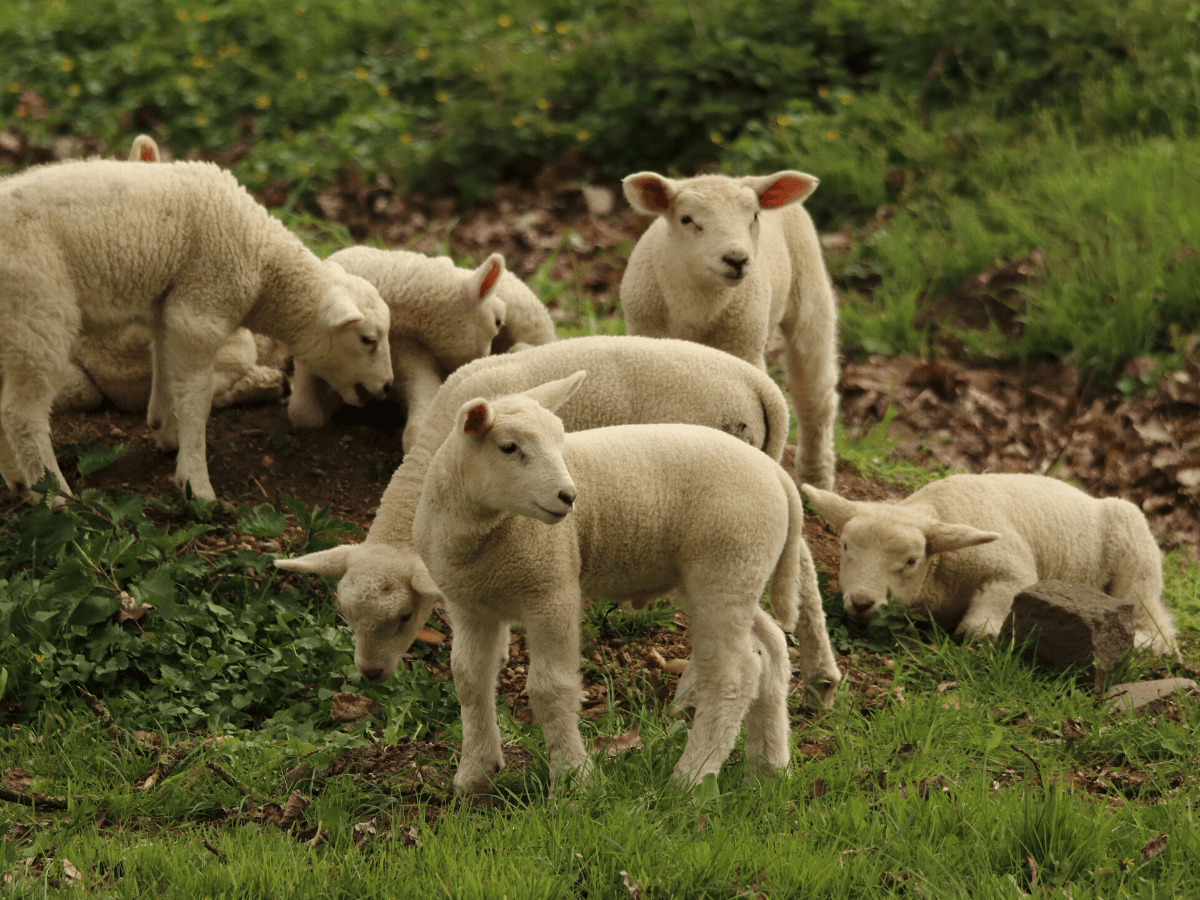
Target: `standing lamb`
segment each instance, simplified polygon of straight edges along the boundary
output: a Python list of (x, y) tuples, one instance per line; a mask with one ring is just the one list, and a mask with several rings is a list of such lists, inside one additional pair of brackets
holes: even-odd
[(625, 196), (636, 211), (657, 217), (635, 245), (619, 289), (629, 334), (686, 339), (721, 349), (765, 369), (765, 351), (776, 326), (783, 334), (788, 393), (796, 411), (800, 435), (796, 464), (797, 479), (831, 489), (834, 483), (834, 426), (838, 409), (837, 378), (836, 300), (811, 218), (800, 203), (818, 186), (815, 176), (786, 170), (767, 176), (734, 178), (715, 174), (676, 181), (648, 171), (627, 176), (623, 182)]
[(1136, 643), (1157, 653), (1178, 652), (1172, 616), (1162, 603), (1161, 553), (1142, 512), (1123, 498), (1094, 499), (1078, 489), (1050, 477), (1019, 474), (963, 474), (932, 482), (900, 502), (855, 502), (807, 485), (801, 488), (821, 516), (841, 534), (840, 581), (848, 614), (863, 623), (892, 596), (908, 607), (932, 617), (943, 628), (967, 635), (997, 635), (1018, 593), (1038, 581), (1050, 579), (1087, 585), (1134, 604)]
[(0, 472), (10, 486), (30, 486), (49, 468), (69, 494), (50, 442), (49, 410), (68, 369), (69, 357), (81, 334), (99, 334), (136, 321), (152, 328), (153, 381), (147, 417), (160, 448), (179, 448), (175, 480), (202, 498), (215, 499), (205, 459), (205, 426), (211, 403), (214, 358), (240, 325), (278, 340), (352, 404), (385, 394), (391, 383), (388, 309), (373, 286), (318, 258), (247, 193), (229, 173), (210, 163), (186, 162), (134, 165), (121, 161), (95, 160), (37, 167), (0, 180), (0, 252), (0, 315), (6, 326), (0, 336), (0, 423)]
[[(555, 340), (553, 324), (543, 305), (522, 282), (506, 270), (503, 255), (493, 254), (474, 270), (459, 268), (447, 257), (431, 258), (419, 253), (350, 247), (330, 255), (329, 260), (375, 285), (391, 310), (390, 341), (397, 396), (406, 405), (407, 417), (402, 443), (405, 453), (411, 448), (430, 404), (445, 378), (466, 363), (489, 354), (502, 331), (524, 344), (539, 345)], [(340, 403), (303, 365), (296, 365), (289, 407), (289, 418), (298, 427), (322, 427)]]
[(752, 771), (785, 769), (789, 759), (787, 696), (790, 673), (786, 643), (778, 624), (760, 611), (759, 597), (768, 578), (773, 615), (790, 630), (801, 620), (800, 643), (815, 677), (831, 682), (824, 695), (829, 701), (841, 677), (829, 645), (815, 571), (803, 537), (803, 509), (796, 486), (779, 465), (736, 438), (695, 425), (626, 425), (566, 434), (553, 411), (567, 401), (586, 373), (567, 378), (495, 400), (471, 399), (458, 410), (454, 429), (431, 461), (413, 525), (413, 542), (445, 597), (455, 636), (450, 662), (462, 710), (463, 752), (455, 782), (462, 791), (484, 791), (504, 763), (495, 708), (497, 663), (507, 645), (509, 621), (524, 622), (530, 657), (527, 690), (534, 717), (542, 726), (551, 762), (552, 781), (571, 768), (585, 775), (590, 761), (578, 730), (581, 684), (579, 643), (582, 600), (600, 596), (641, 601), (673, 590), (690, 623), (695, 715), (689, 739), (673, 775), (692, 786), (721, 767), (746, 719), (746, 760)]
[(363, 544), (346, 544), (293, 559), (276, 559), (275, 565), (284, 569), (337, 577), (340, 610), (355, 633), (355, 662), (363, 676), (377, 682), (388, 679), (430, 614), (440, 594), (413, 545), (412, 524), (430, 459), (451, 431), (460, 406), (469, 399), (516, 393), (585, 368), (590, 374), (559, 414), (570, 432), (616, 424), (659, 423), (691, 423), (721, 429), (759, 449), (778, 463), (787, 437), (788, 413), (783, 395), (767, 375), (744, 361), (698, 344), (664, 339), (597, 336), (571, 339), (513, 354), (478, 359), (453, 374), (439, 392), (416, 443), (394, 474)]

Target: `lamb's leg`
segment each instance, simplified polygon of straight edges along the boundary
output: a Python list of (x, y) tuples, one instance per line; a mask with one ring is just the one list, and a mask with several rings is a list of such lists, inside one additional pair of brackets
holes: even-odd
[[(590, 775), (591, 760), (585, 749), (578, 727), (578, 720), (582, 697), (582, 679), (580, 669), (580, 627), (577, 615), (563, 617), (547, 616), (526, 616), (526, 632), (530, 661), (526, 685), (531, 708), (536, 722), (541, 725), (550, 759), (552, 786), (569, 770), (577, 770), (575, 778), (586, 778)], [(577, 610), (579, 605), (567, 602), (565, 609)]]
[[(1161, 567), (1157, 545), (1150, 543), (1146, 559), (1128, 558), (1134, 556), (1134, 547), (1124, 548), (1124, 565), (1116, 566), (1109, 592), (1113, 597), (1130, 602), (1134, 605), (1135, 647), (1148, 647), (1156, 656), (1170, 652), (1179, 659), (1179, 650), (1172, 616), (1161, 601), (1163, 586)], [(1142, 529), (1146, 527), (1143, 522), (1139, 524)]]
[(150, 395), (147, 406), (147, 423), (157, 448), (163, 452), (178, 449), (178, 426), (166, 366), (167, 351), (164, 344), (164, 338), (161, 328), (156, 326), (152, 329), (150, 345), (152, 374)]
[(499, 665), (507, 656), (508, 627), (504, 620), (488, 615), (479, 615), (450, 601), (448, 604), (454, 636), (451, 652), (451, 666), (456, 691), (460, 702), (463, 733), (463, 749), (455, 779), (456, 788), (467, 793), (481, 793), (490, 789), (494, 777), (504, 765), (499, 727), (495, 707)]
[[(717, 593), (709, 588), (702, 591), (687, 590), (685, 604), (691, 623), (692, 654), (688, 669), (695, 669), (695, 714), (687, 743), (674, 771), (674, 777), (692, 785), (698, 784), (706, 774), (717, 772), (731, 751), (751, 703), (757, 694), (763, 662), (755, 652), (750, 630), (757, 604), (757, 594), (734, 596)], [(702, 598), (693, 602), (690, 597)]]
[(752, 630), (754, 648), (762, 663), (757, 693), (746, 714), (745, 754), (747, 776), (757, 773), (772, 774), (786, 770), (790, 755), (790, 749), (787, 698), (791, 673), (786, 642), (782, 629), (765, 611), (758, 609), (755, 614)]
[(1014, 598), (1024, 587), (1037, 581), (1036, 574), (1026, 580), (994, 580), (983, 585), (970, 600), (965, 615), (955, 630), (955, 634), (971, 637), (997, 637), (1001, 628), (1011, 609)]
[(393, 340), (391, 347), (395, 384), (403, 390), (406, 407), (406, 421), (402, 439), (402, 450), (407, 454), (414, 445), (436, 395), (442, 384), (441, 370), (435, 358), (425, 349), (408, 341)]
[(46, 468), (58, 478), (60, 494), (70, 495), (71, 491), (54, 455), (49, 418), (52, 405), (69, 365), (66, 346), (55, 346), (44, 341), (31, 343), (41, 351), (35, 355), (15, 352), (11, 346), (5, 348), (3, 382), (0, 392), (0, 422), (4, 435), (4, 448), (0, 455), (0, 470), (9, 486), (32, 497), (38, 496), (27, 490), (41, 478)]
[(796, 413), (799, 433), (795, 472), (798, 482), (811, 484), (826, 490), (833, 490), (835, 469), (834, 432), (839, 400), (837, 389), (838, 374), (835, 323), (821, 323), (820, 327), (802, 320), (799, 324), (788, 320), (782, 324), (787, 347), (785, 356), (788, 394)]

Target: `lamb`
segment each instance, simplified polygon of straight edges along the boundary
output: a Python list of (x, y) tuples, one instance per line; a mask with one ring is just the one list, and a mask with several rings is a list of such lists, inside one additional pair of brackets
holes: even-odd
[[(139, 323), (129, 323), (114, 333), (82, 334), (72, 354), (67, 380), (55, 399), (54, 408), (65, 410), (95, 409), (107, 399), (124, 412), (146, 410), (151, 388), (150, 327)], [(214, 362), (214, 386), (212, 408), (218, 409), (237, 404), (273, 400), (283, 396), (285, 383), (284, 368), (287, 362), (286, 350), (263, 336), (256, 337), (246, 329), (239, 329), (218, 353)], [(153, 138), (143, 134), (133, 140), (128, 161), (159, 162), (162, 154)]]
[(723, 350), (765, 369), (765, 351), (776, 326), (782, 331), (788, 392), (796, 411), (800, 434), (796, 465), (797, 479), (829, 490), (834, 486), (834, 425), (838, 409), (837, 318), (836, 301), (813, 223), (801, 203), (817, 187), (817, 178), (800, 172), (782, 171), (769, 176), (733, 178), (716, 174), (674, 181), (650, 171), (628, 175), (623, 182), (625, 196), (636, 211), (657, 217), (635, 245), (619, 289), (629, 334), (687, 339)]
[(597, 336), (569, 339), (518, 353), (479, 359), (451, 375), (436, 398), (417, 441), (391, 479), (365, 541), (275, 562), (281, 569), (339, 577), (338, 598), (341, 611), (355, 633), (355, 664), (366, 679), (386, 682), (431, 612), (440, 594), (413, 545), (412, 524), (430, 459), (451, 431), (460, 406), (468, 399), (515, 393), (586, 368), (590, 374), (568, 404), (557, 411), (569, 431), (628, 423), (689, 423), (721, 429), (759, 449), (777, 463), (781, 457), (789, 426), (786, 401), (770, 378), (750, 364), (702, 345), (666, 339)]
[[(525, 345), (539, 345), (555, 340), (553, 324), (543, 305), (524, 284), (506, 270), (503, 256), (494, 252), (475, 270), (459, 268), (447, 257), (431, 258), (419, 253), (352, 247), (333, 253), (328, 259), (375, 285), (391, 309), (391, 349), (396, 385), (402, 389), (407, 418), (401, 444), (406, 453), (411, 448), (428, 408), (446, 376), (465, 364), (490, 353), (503, 334), (510, 347), (514, 339)], [(289, 418), (298, 427), (322, 427), (341, 402), (301, 365), (296, 365), (289, 407)]]
[(0, 423), (0, 472), (10, 487), (29, 487), (48, 469), (58, 478), (60, 491), (70, 494), (50, 443), (49, 410), (68, 369), (69, 357), (81, 334), (100, 334), (136, 321), (152, 328), (153, 382), (146, 416), (160, 448), (179, 448), (175, 481), (201, 498), (215, 499), (205, 460), (205, 424), (211, 403), (213, 358), (240, 326), (279, 340), (350, 402), (360, 405), (368, 395), (383, 396), (393, 381), (387, 335), (390, 313), (374, 286), (320, 260), (246, 192), (231, 174), (210, 163), (184, 162), (132, 165), (125, 161), (95, 160), (41, 166), (0, 181), (0, 246), (0, 316), (7, 326), (0, 335)]
[(1149, 646), (1156, 655), (1178, 650), (1172, 617), (1160, 600), (1163, 585), (1160, 551), (1140, 509), (1121, 498), (1096, 499), (1055, 478), (1022, 474), (962, 474), (935, 481), (899, 502), (855, 502), (804, 484), (801, 489), (819, 513), (841, 536), (840, 578), (846, 612), (863, 623), (892, 596), (906, 606), (930, 616), (944, 628), (970, 636), (997, 636), (1017, 593), (1040, 580), (1052, 579), (1087, 585), (1134, 604), (1137, 646)]
[[(498, 661), (506, 647), (509, 621), (524, 621), (530, 657), (527, 691), (535, 718), (542, 725), (551, 761), (552, 781), (571, 769), (586, 777), (589, 760), (578, 729), (581, 686), (579, 649), (581, 600), (598, 596), (643, 599), (674, 590), (691, 623), (696, 717), (674, 777), (692, 786), (721, 767), (746, 719), (746, 760), (751, 771), (785, 770), (789, 759), (787, 697), (790, 668), (781, 624), (791, 630), (801, 620), (800, 652), (810, 676), (829, 681), (828, 701), (841, 677), (829, 643), (813, 563), (803, 537), (803, 507), (795, 484), (778, 464), (734, 437), (696, 425), (624, 425), (564, 434), (562, 421), (552, 414), (574, 394), (586, 372), (494, 400), (470, 399), (457, 411), (454, 429), (431, 460), (413, 524), (413, 542), (445, 598), (455, 636), (450, 662), (462, 710), (463, 752), (454, 784), (469, 793), (485, 790), (504, 763), (495, 708)], [(759, 597), (768, 578), (775, 622), (761, 611)]]

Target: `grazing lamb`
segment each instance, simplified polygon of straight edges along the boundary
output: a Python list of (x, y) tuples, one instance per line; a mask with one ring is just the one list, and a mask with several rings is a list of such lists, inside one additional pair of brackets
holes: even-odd
[(508, 355), (486, 357), (469, 364), (452, 375), (437, 396), (416, 443), (392, 477), (365, 541), (275, 562), (279, 568), (337, 577), (339, 608), (355, 633), (357, 667), (364, 677), (379, 682), (387, 680), (429, 616), (439, 593), (413, 545), (412, 524), (430, 459), (452, 429), (458, 409), (469, 399), (515, 393), (586, 368), (590, 375), (559, 414), (570, 432), (614, 424), (687, 423), (719, 428), (760, 449), (776, 463), (781, 457), (788, 425), (787, 403), (771, 379), (753, 366), (724, 353), (689, 342), (650, 338), (597, 336), (570, 339)]
[(280, 341), (352, 404), (386, 392), (392, 382), (386, 305), (369, 283), (317, 258), (227, 172), (210, 163), (185, 162), (138, 165), (122, 161), (94, 160), (36, 167), (0, 181), (0, 250), (0, 376), (4, 382), (0, 398), (0, 472), (11, 487), (33, 485), (46, 467), (57, 476), (62, 492), (70, 493), (50, 443), (49, 409), (68, 371), (69, 357), (81, 334), (100, 334), (136, 321), (152, 329), (153, 380), (147, 417), (160, 448), (179, 448), (175, 480), (205, 499), (215, 499), (205, 460), (205, 426), (211, 403), (214, 357), (241, 325)]
[(800, 619), (802, 656), (813, 677), (831, 682), (824, 694), (829, 701), (841, 676), (830, 648), (813, 563), (803, 537), (803, 508), (795, 484), (777, 463), (733, 437), (696, 425), (625, 425), (564, 434), (563, 422), (552, 414), (577, 390), (585, 372), (496, 400), (470, 399), (457, 412), (455, 427), (431, 461), (413, 524), (414, 544), (444, 596), (455, 633), (450, 662), (462, 710), (463, 752), (454, 784), (469, 793), (485, 790), (504, 763), (495, 707), (498, 667), (513, 619), (524, 622), (530, 658), (527, 689), (534, 717), (543, 727), (554, 780), (566, 769), (587, 769), (589, 759), (577, 726), (582, 691), (579, 645), (582, 600), (595, 597), (645, 600), (672, 590), (690, 619), (695, 718), (674, 777), (693, 785), (720, 768), (746, 719), (746, 758), (752, 770), (783, 770), (789, 761), (787, 698), (790, 669), (784, 636), (775, 621), (760, 612), (759, 598), (768, 579), (773, 614), (790, 631)]
[[(350, 247), (330, 255), (329, 260), (374, 284), (391, 309), (390, 345), (398, 399), (402, 399), (408, 413), (401, 445), (406, 452), (411, 448), (427, 410), (445, 378), (466, 363), (489, 354), (502, 335), (532, 346), (555, 340), (553, 324), (538, 298), (505, 268), (503, 256), (494, 253), (474, 270), (458, 268), (448, 257), (431, 258), (419, 253)], [(296, 365), (289, 407), (289, 418), (298, 427), (322, 427), (341, 401), (302, 365)]]
[(800, 172), (784, 171), (769, 176), (734, 178), (718, 175), (673, 180), (648, 171), (627, 176), (623, 182), (625, 196), (636, 211), (658, 217), (636, 243), (619, 289), (629, 334), (687, 339), (721, 349), (765, 369), (765, 350), (777, 325), (784, 337), (788, 392), (796, 411), (800, 435), (796, 464), (797, 479), (831, 490), (834, 484), (834, 426), (838, 408), (837, 379), (836, 301), (813, 223), (801, 203), (817, 187), (817, 178)]
[(1132, 503), (1118, 498), (1096, 499), (1055, 478), (1020, 474), (965, 474), (934, 481), (900, 502), (855, 502), (805, 484), (802, 489), (819, 514), (841, 534), (840, 581), (848, 614), (864, 623), (887, 600), (888, 592), (906, 606), (930, 616), (945, 629), (972, 636), (998, 634), (1017, 593), (1040, 580), (1050, 579), (1087, 585), (1134, 604), (1137, 645), (1151, 647), (1154, 653), (1178, 652), (1172, 616), (1162, 604), (1161, 554), (1143, 514)]

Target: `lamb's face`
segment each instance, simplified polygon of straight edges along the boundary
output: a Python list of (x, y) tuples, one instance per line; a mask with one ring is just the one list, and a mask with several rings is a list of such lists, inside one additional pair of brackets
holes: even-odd
[(380, 543), (364, 543), (356, 545), (344, 545), (293, 559), (276, 559), (275, 565), (282, 569), (336, 577), (340, 579), (337, 593), (339, 609), (355, 634), (355, 663), (363, 677), (375, 682), (387, 681), (430, 614), (439, 594), (424, 565), (415, 552)]
[(564, 429), (561, 420), (534, 401), (522, 395), (512, 395), (487, 405), (490, 412), (477, 405), (468, 404), (460, 414), (465, 452), (464, 467), (469, 473), (471, 498), (484, 507), (530, 517), (550, 525), (563, 521), (573, 508), (577, 490), (563, 459)]
[[(844, 608), (851, 617), (863, 623), (867, 622), (873, 613), (888, 602), (889, 593), (901, 601), (911, 600), (917, 593), (928, 568), (930, 556), (924, 531), (914, 523), (900, 520), (895, 516), (873, 514), (869, 509), (850, 519), (842, 529), (839, 577), (844, 599)], [(897, 512), (893, 506), (888, 512)]]
[(686, 261), (688, 269), (696, 279), (724, 287), (737, 285), (751, 273), (757, 252), (760, 227), (758, 201), (753, 191), (731, 180), (719, 191), (683, 188), (676, 196), (670, 210), (664, 214), (672, 244)]
[(324, 380), (348, 405), (363, 406), (370, 397), (384, 399), (394, 380), (388, 336), (390, 327), (390, 311), (375, 287), (364, 279), (346, 273), (334, 263), (325, 262), (325, 266), (334, 272), (321, 303), (319, 321), (324, 333), (303, 348), (295, 348), (311, 372)]
[(472, 307), (465, 299), (460, 307), (460, 320), (452, 336), (453, 342), (440, 353), (434, 352), (439, 361), (448, 371), (452, 371), (474, 360), (490, 354), (493, 340), (505, 323), (506, 306), (503, 300), (493, 294)]

